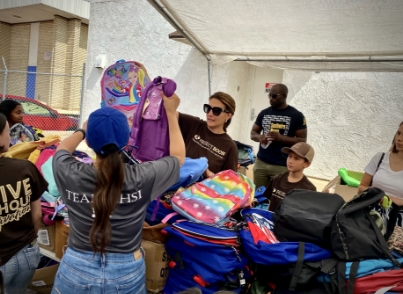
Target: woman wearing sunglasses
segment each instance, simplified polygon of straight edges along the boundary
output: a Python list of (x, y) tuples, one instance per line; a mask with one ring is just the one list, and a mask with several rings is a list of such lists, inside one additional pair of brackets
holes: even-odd
[(236, 104), (234, 99), (228, 94), (221, 92), (215, 92), (209, 99), (209, 104), (204, 104), (203, 109), (206, 114), (206, 121), (196, 117), (181, 113), (178, 113), (179, 120), (179, 124), (186, 146), (186, 156), (192, 158), (206, 157), (208, 160), (208, 168), (205, 173), (205, 176), (209, 176), (220, 171), (231, 169), (236, 171), (238, 162), (238, 151), (236, 146), (231, 137), (226, 133), (227, 129), (231, 122), (231, 119), (235, 112)]

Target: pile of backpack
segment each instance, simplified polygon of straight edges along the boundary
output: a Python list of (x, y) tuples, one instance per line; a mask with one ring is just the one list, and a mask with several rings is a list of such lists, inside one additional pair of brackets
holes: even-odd
[(242, 143), (238, 141), (234, 140), (235, 143), (238, 149), (238, 163), (240, 166), (247, 167), (252, 164), (254, 164), (256, 157), (253, 150), (253, 147), (249, 145)]
[(252, 282), (259, 291), (250, 293), (312, 293), (345, 293), (349, 294), (382, 293), (403, 293), (403, 255), (389, 249), (382, 231), (383, 222), (379, 215), (373, 210), (384, 196), (384, 192), (376, 188), (370, 188), (346, 203), (339, 195), (299, 190), (293, 190), (285, 197), (282, 204), (274, 213), (257, 209), (242, 210), (242, 214), (247, 224), (240, 233), (242, 244), (246, 254), (255, 265), (255, 274)]
[[(192, 185), (186, 189), (180, 189), (171, 197), (171, 206), (163, 215), (176, 218), (163, 232), (169, 237), (165, 247), (171, 258), (169, 265), (170, 270), (164, 290), (164, 294), (172, 294), (194, 287), (200, 288), (203, 293), (213, 293), (219, 290), (229, 290), (236, 293), (251, 293), (255, 294), (272, 293), (330, 293), (361, 294), (372, 293), (403, 293), (403, 255), (397, 251), (390, 250), (382, 232), (383, 223), (374, 209), (384, 196), (384, 191), (372, 187), (346, 203), (339, 195), (302, 190), (294, 190), (287, 194), (279, 208), (274, 212), (250, 207), (252, 192), (248, 194), (247, 201), (239, 196), (238, 204), (234, 203), (225, 208), (225, 213), (217, 215), (218, 207), (225, 207), (219, 201), (229, 195), (239, 195), (236, 185), (226, 195), (225, 183), (216, 189), (217, 182), (224, 181), (234, 182), (233, 176), (238, 179), (238, 183), (253, 190), (253, 184), (240, 174), (225, 170), (215, 179), (208, 179)], [(212, 211), (210, 215), (198, 214), (204, 210)]]
[[(383, 191), (372, 187), (346, 203), (339, 195), (300, 190), (294, 190), (287, 194), (282, 203), (274, 213), (258, 208), (250, 208), (255, 202), (261, 207), (268, 207), (264, 197), (255, 197), (255, 192), (262, 194), (265, 188), (256, 188), (246, 176), (227, 170), (206, 179), (201, 178), (208, 162), (192, 162), (189, 158), (190, 169), (181, 168), (181, 181), (148, 206), (146, 220), (150, 225), (164, 224), (161, 239), (167, 240), (166, 249), (171, 257), (169, 264), (170, 269), (164, 290), (164, 294), (172, 294), (194, 287), (200, 288), (203, 293), (213, 293), (219, 290), (229, 290), (236, 293), (262, 294), (267, 293), (341, 293), (345, 294), (388, 293), (403, 293), (403, 257), (398, 250), (391, 251), (386, 242), (391, 230), (386, 231), (386, 239), (382, 231), (383, 221), (374, 209), (384, 196)], [(140, 68), (133, 62), (120, 61), (106, 70), (102, 82), (103, 106), (116, 108), (126, 114), (131, 130), (129, 146), (124, 152), (127, 161), (135, 164), (158, 159), (169, 154), (169, 142), (168, 125), (162, 98), (162, 92), (169, 98), (177, 88), (174, 81), (159, 77), (150, 82), (145, 78)], [(235, 141), (238, 147), (238, 163), (246, 167), (255, 161), (252, 147)], [(194, 168), (199, 172), (192, 172)]]

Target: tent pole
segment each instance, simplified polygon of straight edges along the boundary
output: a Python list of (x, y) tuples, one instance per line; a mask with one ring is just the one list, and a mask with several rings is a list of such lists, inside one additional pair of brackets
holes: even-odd
[(207, 59), (208, 75), (208, 82), (209, 98), (211, 95), (211, 65), (210, 60), (205, 54), (206, 59)]

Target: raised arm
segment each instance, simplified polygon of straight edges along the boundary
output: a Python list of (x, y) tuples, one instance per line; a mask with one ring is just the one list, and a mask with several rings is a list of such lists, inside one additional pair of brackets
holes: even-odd
[(179, 97), (175, 94), (168, 98), (163, 96), (165, 111), (166, 110), (169, 128), (170, 150), (170, 155), (177, 157), (181, 165), (185, 162), (185, 146), (184, 142), (179, 126), (177, 112), (177, 108), (179, 105), (180, 101)]

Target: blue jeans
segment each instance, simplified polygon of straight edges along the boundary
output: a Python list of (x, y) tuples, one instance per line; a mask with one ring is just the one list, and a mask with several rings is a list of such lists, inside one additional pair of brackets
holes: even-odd
[(35, 246), (28, 245), (15, 254), (7, 263), (0, 267), (0, 271), (2, 272), (4, 281), (5, 289), (5, 294), (25, 294), (27, 290), (29, 284), (33, 276), (38, 265), (40, 260), (39, 253), (39, 248), (38, 244), (33, 245)]
[(145, 279), (145, 264), (143, 255), (138, 261), (134, 259), (133, 253), (107, 253), (103, 255), (87, 251), (76, 250), (68, 248), (61, 262), (55, 278), (52, 294), (96, 294), (127, 294), (131, 293), (142, 294), (146, 294)]

